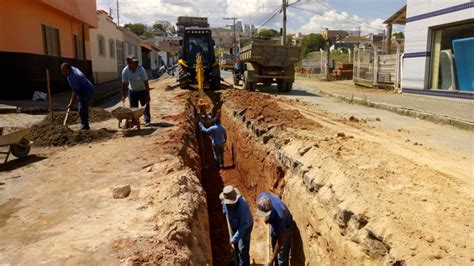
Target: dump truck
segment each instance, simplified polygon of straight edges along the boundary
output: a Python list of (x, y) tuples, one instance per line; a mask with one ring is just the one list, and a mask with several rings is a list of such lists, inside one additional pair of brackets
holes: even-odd
[(299, 47), (281, 45), (278, 41), (269, 39), (253, 38), (244, 39), (242, 38), (239, 45), (240, 53), (240, 60), (243, 65), (242, 69), (243, 73), (234, 72), (234, 83), (236, 86), (241, 78), (243, 84), (243, 88), (247, 90), (255, 91), (257, 83), (261, 83), (265, 86), (269, 86), (275, 82), (279, 92), (291, 92), (295, 78), (295, 72), (294, 67), (295, 63), (299, 61), (300, 52)]
[(198, 17), (178, 17), (177, 28), (178, 26), (178, 35), (183, 38), (180, 42), (181, 48), (180, 57), (178, 63), (178, 80), (177, 82), (181, 88), (189, 88), (193, 85), (197, 85), (196, 72), (196, 59), (199, 54), (201, 56), (204, 70), (204, 86), (213, 90), (218, 90), (220, 87), (220, 82), (221, 80), (219, 62), (216, 58), (214, 50), (215, 43), (212, 37), (212, 33), (206, 18)]

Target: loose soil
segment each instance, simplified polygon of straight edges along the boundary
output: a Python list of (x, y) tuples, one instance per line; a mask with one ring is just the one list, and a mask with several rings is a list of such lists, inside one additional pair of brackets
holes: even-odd
[[(28, 139), (34, 142), (34, 146), (69, 146), (103, 140), (110, 138), (114, 135), (114, 132), (104, 129), (84, 131), (74, 131), (67, 126), (62, 125), (66, 114), (62, 112), (60, 113), (56, 112), (52, 123), (50, 116), (45, 117), (43, 121), (32, 126)], [(89, 113), (90, 123), (104, 121), (112, 118), (109, 112), (100, 108), (91, 108)], [(80, 123), (80, 118), (77, 112), (70, 112), (68, 118), (68, 124)]]

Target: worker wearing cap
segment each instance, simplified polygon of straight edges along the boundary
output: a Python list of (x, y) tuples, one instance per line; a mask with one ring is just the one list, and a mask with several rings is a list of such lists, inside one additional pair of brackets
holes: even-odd
[(61, 71), (63, 75), (67, 77), (68, 82), (72, 90), (72, 94), (71, 99), (68, 105), (68, 109), (71, 110), (75, 103), (78, 102), (78, 110), (80, 117), (81, 123), (80, 130), (90, 130), (89, 121), (89, 107), (92, 96), (94, 92), (94, 87), (91, 81), (89, 81), (85, 75), (77, 68), (66, 62), (61, 64)]
[(217, 167), (223, 168), (224, 163), (224, 148), (227, 138), (226, 131), (224, 127), (220, 123), (220, 117), (214, 118), (214, 123), (211, 127), (207, 128), (200, 122), (199, 125), (200, 129), (203, 133), (210, 134), (213, 150), (213, 154), (216, 161)]
[(250, 259), (249, 254), (251, 233), (253, 228), (253, 219), (248, 205), (244, 197), (242, 197), (238, 189), (228, 184), (223, 190), (219, 197), (223, 206), (223, 212), (227, 217), (231, 230), (230, 243), (233, 246), (239, 261), (239, 266), (246, 266), (250, 265)]
[(268, 265), (272, 265), (285, 266), (289, 265), (289, 256), (291, 245), (291, 241), (293, 230), (293, 218), (286, 205), (277, 197), (272, 194), (263, 192), (257, 196), (257, 215), (263, 217), (266, 224), (269, 224), (271, 228), (271, 239), (273, 251), (271, 259), (268, 263)]
[(138, 65), (138, 60), (134, 57), (127, 57), (127, 66), (123, 69), (122, 74), (122, 101), (124, 102), (128, 95), (129, 98), (129, 103), (131, 108), (138, 108), (139, 102), (142, 107), (145, 106), (144, 114), (145, 120), (145, 125), (150, 125), (151, 120), (150, 109), (150, 90), (148, 82), (148, 77), (146, 71), (143, 67)]

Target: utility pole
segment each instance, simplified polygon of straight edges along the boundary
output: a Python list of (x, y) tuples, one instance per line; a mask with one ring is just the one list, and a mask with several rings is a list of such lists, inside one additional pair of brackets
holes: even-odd
[(287, 0), (282, 0), (282, 9), (283, 15), (282, 30), (281, 43), (282, 45), (286, 45), (286, 29), (287, 17), (286, 10), (288, 6)]
[(222, 19), (227, 20), (232, 20), (233, 22), (233, 26), (232, 24), (233, 30), (233, 52), (232, 54), (235, 59), (237, 52), (237, 47), (236, 28), (236, 20), (239, 18), (233, 17), (225, 17)]
[(330, 53), (331, 39), (329, 35), (329, 30), (330, 29), (326, 28), (327, 36), (327, 48), (326, 61), (327, 59), (326, 66), (326, 81), (329, 81), (330, 79)]
[(117, 25), (120, 26), (120, 17), (119, 13), (120, 15), (119, 8), (119, 0), (116, 0), (117, 14)]

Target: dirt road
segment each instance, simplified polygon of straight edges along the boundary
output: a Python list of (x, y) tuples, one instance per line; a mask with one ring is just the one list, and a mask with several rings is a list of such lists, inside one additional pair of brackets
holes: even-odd
[[(207, 135), (200, 141), (192, 106), (193, 93), (179, 91), (163, 92), (164, 82), (154, 83), (152, 111), (154, 126), (126, 139), (117, 134), (110, 140), (68, 147), (35, 149), (37, 157), (25, 162), (14, 162), (4, 168), (0, 178), (0, 225), (2, 232), (0, 243), (0, 260), (14, 264), (41, 263), (137, 263), (150, 262), (162, 265), (228, 265), (231, 261), (227, 231), (218, 196), (224, 185), (231, 184), (238, 187), (255, 213), (255, 196), (262, 191), (271, 191), (284, 199), (293, 215), (297, 226), (293, 241), (292, 265), (391, 264), (468, 264), (474, 262), (473, 230), (474, 202), (473, 167), (473, 133), (366, 107), (358, 106), (319, 96), (299, 86), (291, 95), (277, 95), (271, 90), (256, 92), (232, 90), (208, 94), (215, 114), (220, 114), (223, 124), (228, 130), (224, 169), (215, 169)], [(250, 251), (254, 265), (265, 265), (267, 228), (256, 216)], [(121, 184), (131, 184), (132, 194), (126, 199), (113, 199), (111, 189)], [(97, 128), (115, 128), (117, 121), (110, 120), (93, 125)]]
[[(183, 264), (192, 261), (200, 265), (208, 263), (211, 257), (208, 236), (208, 222), (205, 197), (195, 173), (188, 164), (199, 165), (199, 158), (192, 151), (188, 151), (191, 141), (185, 145), (190, 113), (186, 106), (186, 99), (180, 91), (165, 92), (163, 83), (152, 83), (152, 126), (133, 133), (131, 137), (123, 138), (118, 131), (110, 140), (70, 147), (33, 149), (34, 158), (26, 161), (11, 161), (0, 169), (0, 231), (0, 262), (15, 264), (112, 264), (149, 261), (165, 265)], [(112, 188), (126, 184), (131, 186), (131, 195), (124, 199), (113, 199)], [(103, 128), (116, 129), (117, 120), (108, 120), (104, 122), (91, 124), (93, 129)], [(193, 239), (188, 238), (191, 230), (196, 231)], [(189, 258), (198, 252), (203, 256)]]

